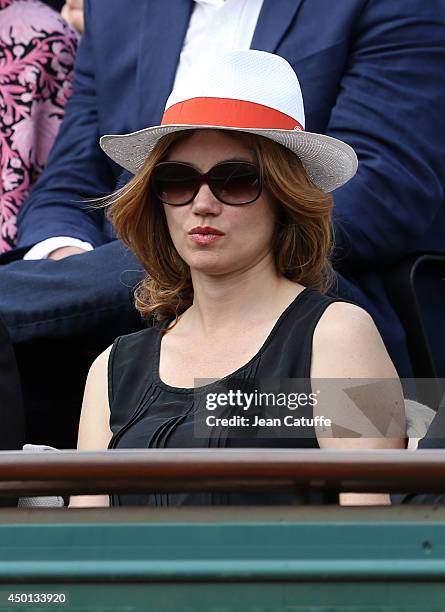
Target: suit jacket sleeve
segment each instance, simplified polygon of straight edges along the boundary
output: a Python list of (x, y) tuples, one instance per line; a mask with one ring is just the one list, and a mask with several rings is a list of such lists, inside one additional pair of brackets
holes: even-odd
[(54, 236), (70, 236), (90, 243), (95, 246), (105, 243), (107, 239), (102, 231), (104, 218), (103, 211), (94, 208), (86, 199), (101, 196), (111, 192), (114, 187), (114, 176), (112, 170), (98, 144), (99, 132), (96, 102), (91, 35), (89, 29), (89, 0), (85, 4), (85, 16), (86, 28), (80, 43), (74, 69), (73, 93), (67, 104), (66, 113), (57, 138), (49, 157), (45, 170), (22, 208), (18, 221), (18, 247), (29, 247), (41, 241)]
[(445, 3), (441, 0), (422, 1), (418, 0), (372, 0), (365, 4), (353, 34), (349, 59), (341, 82), (336, 104), (331, 113), (327, 134), (344, 140), (353, 146), (359, 158), (359, 169), (356, 177), (334, 193), (335, 210), (334, 215), (337, 247), (335, 253), (336, 267), (341, 271), (372, 268), (400, 259), (430, 227), (443, 202), (444, 168), (443, 144), (445, 139)]

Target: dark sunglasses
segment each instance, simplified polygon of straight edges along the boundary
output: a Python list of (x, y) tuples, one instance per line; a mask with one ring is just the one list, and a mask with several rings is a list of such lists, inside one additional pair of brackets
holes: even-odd
[(253, 163), (241, 161), (229, 161), (218, 163), (207, 172), (203, 174), (190, 164), (172, 161), (158, 163), (154, 168), (150, 178), (151, 188), (154, 194), (165, 204), (176, 206), (181, 206), (191, 203), (196, 196), (202, 184), (207, 184), (215, 197), (224, 204), (233, 205), (239, 205), (248, 204), (258, 199), (262, 190), (262, 173), (260, 167)]

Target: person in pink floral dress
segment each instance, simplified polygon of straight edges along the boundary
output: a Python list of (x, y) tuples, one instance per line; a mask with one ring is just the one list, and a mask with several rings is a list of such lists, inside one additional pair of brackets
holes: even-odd
[(62, 120), (66, 102), (71, 93), (72, 83), (71, 74), (78, 42), (78, 34), (62, 18), (57, 12), (38, 0), (0, 0), (0, 254), (13, 249), (15, 245), (17, 214), (36, 180), (42, 171)]

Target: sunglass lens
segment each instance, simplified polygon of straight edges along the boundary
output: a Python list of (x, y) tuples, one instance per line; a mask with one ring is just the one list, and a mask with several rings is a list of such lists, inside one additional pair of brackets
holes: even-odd
[(197, 173), (190, 167), (174, 162), (157, 165), (153, 177), (153, 184), (155, 193), (162, 202), (172, 205), (182, 205), (189, 202), (194, 196), (198, 184), (197, 177)]
[(255, 164), (240, 162), (225, 162), (214, 167), (209, 178), (209, 184), (216, 197), (225, 203), (229, 204), (238, 205), (248, 203), (257, 199), (261, 190), (261, 184), (259, 170)]

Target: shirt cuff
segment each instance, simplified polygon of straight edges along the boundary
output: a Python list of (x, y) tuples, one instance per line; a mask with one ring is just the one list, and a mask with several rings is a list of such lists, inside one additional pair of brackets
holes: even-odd
[(64, 247), (75, 246), (83, 249), (86, 251), (90, 251), (94, 248), (91, 244), (72, 237), (61, 236), (59, 237), (52, 237), (34, 245), (23, 257), (24, 260), (30, 260), (47, 259), (50, 254), (56, 249)]

